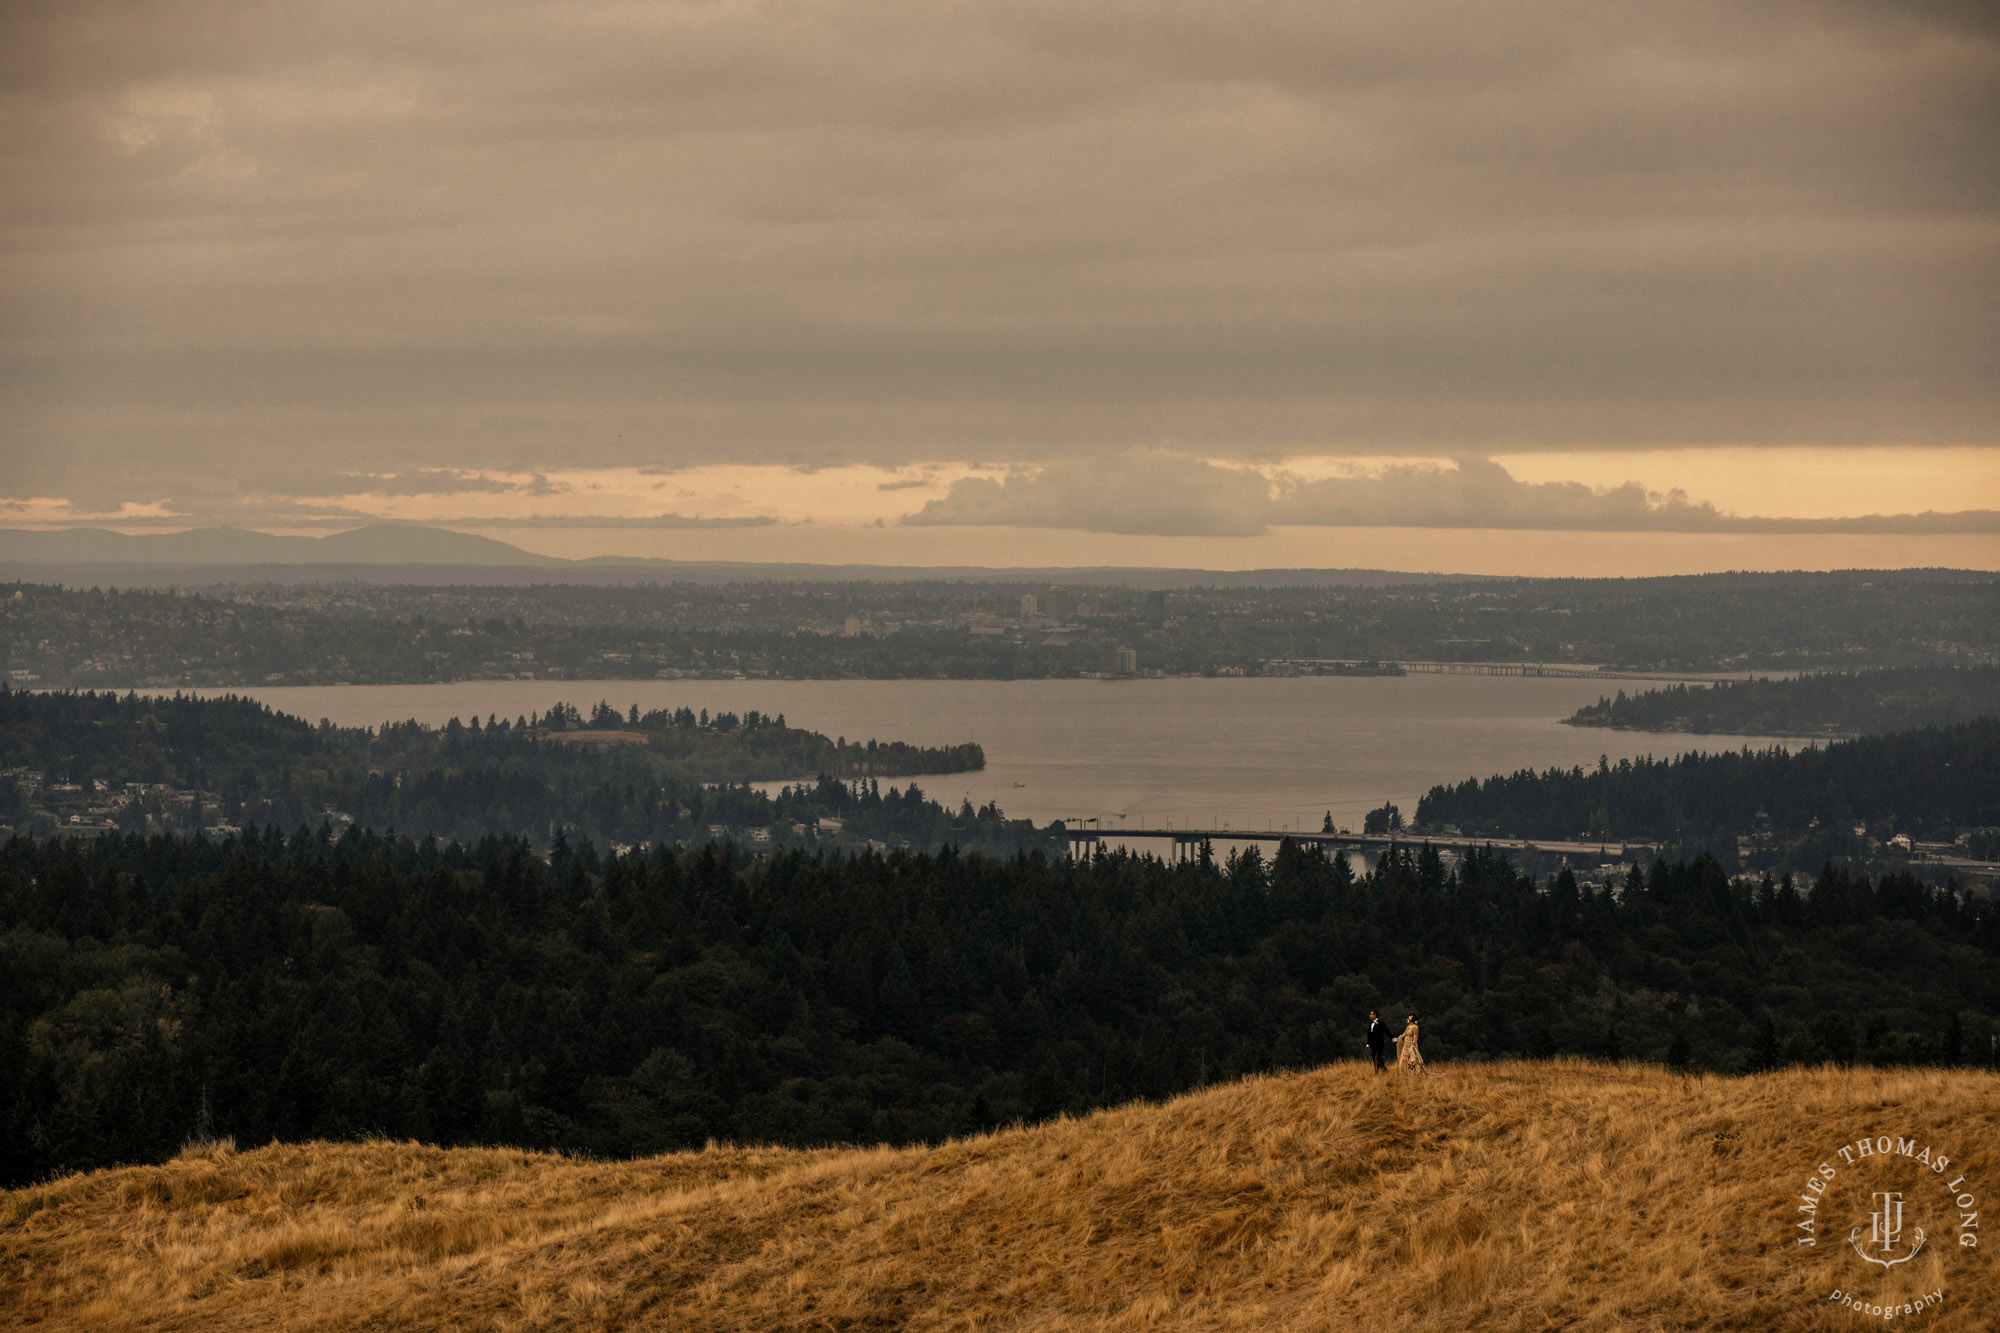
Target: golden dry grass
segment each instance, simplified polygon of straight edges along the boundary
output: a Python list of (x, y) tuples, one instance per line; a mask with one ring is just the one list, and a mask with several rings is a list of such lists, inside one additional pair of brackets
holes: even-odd
[(502, 1150), (439, 1150), (389, 1142), (192, 1151), (163, 1166), (102, 1171), (0, 1196), (0, 1327), (117, 1329), (575, 1328), (786, 1329), (1852, 1328), (1883, 1323), (1824, 1303), (1830, 1289), (1945, 1288), (1944, 1304), (1910, 1322), (1928, 1329), (1993, 1328), (2000, 1296), (1989, 1255), (1959, 1249), (1949, 1230), (1893, 1275), (1868, 1268), (1844, 1249), (1849, 1223), (1867, 1221), (1865, 1194), (1810, 1252), (1792, 1244), (1798, 1184), (1840, 1144), (1876, 1131), (1916, 1136), (1950, 1154), (1981, 1192), (2000, 1179), (2000, 1076), (1972, 1072), (1803, 1070), (1749, 1079), (1685, 1079), (1657, 1069), (1559, 1062), (1447, 1067), (1424, 1079), (1345, 1065), (1210, 1089), (1181, 1099), (923, 1149), (806, 1151), (722, 1148), (614, 1165)]

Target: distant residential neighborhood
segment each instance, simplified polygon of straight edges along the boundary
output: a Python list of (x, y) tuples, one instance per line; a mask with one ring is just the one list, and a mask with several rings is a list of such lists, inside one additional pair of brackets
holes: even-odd
[(1862, 571), (1837, 574), (1725, 575), (1649, 580), (1511, 580), (1371, 586), (1137, 588), (949, 581), (603, 585), (430, 586), (357, 583), (222, 585), (191, 591), (112, 590), (23, 583), (0, 585), (0, 666), (17, 687), (171, 688), (187, 686), (410, 683), (489, 679), (868, 678), (995, 679), (1172, 675), (1396, 674), (1399, 662), (1531, 664), (1661, 671), (1796, 670), (2000, 660), (2000, 576), (1979, 573)]

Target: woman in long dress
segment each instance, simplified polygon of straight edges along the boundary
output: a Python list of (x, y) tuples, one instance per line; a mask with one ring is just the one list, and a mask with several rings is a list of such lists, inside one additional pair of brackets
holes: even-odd
[(1414, 1015), (1409, 1015), (1403, 1033), (1397, 1038), (1398, 1066), (1404, 1070), (1422, 1073), (1427, 1072), (1419, 1049), (1419, 1039), (1418, 1025)]

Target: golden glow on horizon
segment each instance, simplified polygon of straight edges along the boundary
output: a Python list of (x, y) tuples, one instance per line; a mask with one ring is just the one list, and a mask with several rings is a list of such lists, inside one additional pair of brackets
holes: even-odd
[(703, 518), (749, 518), (844, 523), (891, 522), (946, 492), (952, 482), (967, 476), (1000, 475), (1005, 470), (952, 462), (890, 467), (857, 463), (819, 468), (779, 465), (712, 464), (672, 470), (629, 467), (595, 469), (551, 469), (527, 474), (488, 470), (464, 474), (511, 484), (513, 489), (489, 493), (384, 496), (359, 489), (329, 501), (388, 520), (475, 526), (479, 516), (514, 520), (532, 517), (637, 519), (669, 514)]
[[(1493, 574), (1636, 576), (1734, 569), (1949, 566), (2000, 570), (2000, 534), (1977, 533), (1911, 535), (1720, 533), (1275, 526), (1250, 536), (1170, 536), (1022, 527), (907, 524), (901, 521), (966, 477), (1002, 477), (1007, 466), (938, 461), (903, 465), (849, 464), (817, 468), (723, 463), (684, 468), (563, 468), (531, 472), (438, 468), (414, 475), (439, 489), (411, 496), (410, 477), (355, 478), (349, 494), (310, 497), (248, 496), (184, 515), (155, 500), (87, 514), (60, 497), (0, 498), (0, 523), (24, 528), (93, 524), (138, 532), (220, 524), (313, 535), (378, 521), (438, 524), (481, 533), (540, 554), (899, 565), (1092, 565), (1214, 568), (1363, 567)], [(1731, 448), (1504, 454), (1492, 459), (1520, 482), (1578, 481), (1601, 489), (1635, 481), (1654, 492), (1677, 487), (1727, 513), (1796, 519), (2000, 508), (2000, 448)], [(1258, 473), (1275, 483), (1373, 475), (1391, 467), (1454, 466), (1448, 458), (1302, 454), (1254, 464), (1217, 458), (1218, 466)], [(694, 527), (646, 523), (664, 514), (697, 519), (763, 519), (756, 526)]]
[(1679, 487), (1695, 501), (1709, 500), (1726, 512), (1772, 517), (1825, 518), (1871, 513), (1891, 514), (2000, 508), (2000, 449), (1975, 447), (1829, 448), (1723, 447), (1580, 453), (1559, 452), (1495, 454), (1492, 459), (1524, 482), (1578, 481), (1601, 489), (1635, 480), (1653, 492)]
[(84, 524), (117, 528), (118, 525), (179, 517), (165, 502), (125, 502), (114, 510), (95, 512), (80, 508), (64, 497), (31, 496), (15, 498), (0, 497), (0, 525), (29, 527), (68, 526)]
[[(378, 519), (475, 527), (481, 517), (517, 522), (534, 517), (636, 519), (668, 514), (705, 518), (768, 518), (783, 522), (894, 524), (966, 477), (998, 477), (1009, 471), (1003, 466), (938, 461), (909, 465), (846, 464), (823, 467), (717, 464), (677, 469), (614, 468), (462, 473), (508, 484), (509, 489), (487, 493), (381, 495), (361, 487), (327, 501)], [(1684, 490), (1694, 502), (1710, 502), (1727, 514), (1807, 518), (2000, 508), (2000, 450), (1984, 448), (1720, 448), (1637, 451), (1555, 452), (1495, 455), (1493, 460), (1522, 482), (1578, 481), (1601, 490), (1636, 481), (1650, 491)], [(1268, 462), (1207, 461), (1263, 475), (1277, 483), (1372, 475), (1393, 467), (1454, 465), (1448, 457), (1296, 455)]]
[(1276, 528), (1260, 537), (1155, 537), (996, 527), (943, 527), (783, 524), (753, 529), (678, 530), (492, 529), (483, 533), (540, 554), (574, 558), (601, 555), (699, 560), (924, 566), (978, 565), (1000, 567), (1093, 566), (1234, 569), (1267, 568), (1361, 568), (1545, 577), (1638, 577), (1737, 570), (1802, 570), (1925, 566), (2000, 570), (2000, 536), (1977, 534), (1942, 535), (1627, 533), (1406, 528)]

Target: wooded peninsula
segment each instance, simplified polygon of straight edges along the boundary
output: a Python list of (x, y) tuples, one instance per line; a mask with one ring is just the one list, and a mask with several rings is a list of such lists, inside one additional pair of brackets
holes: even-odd
[(1572, 725), (1653, 731), (1780, 736), (1839, 737), (1951, 724), (2000, 715), (2000, 664), (1942, 664), (1836, 672), (1811, 672), (1788, 678), (1762, 677), (1703, 685), (1675, 684), (1628, 695), (1623, 691), (1580, 709), (1567, 720)]
[[(440, 728), (409, 721), (365, 729), (312, 724), (247, 698), (15, 692), (0, 685), (0, 828), (52, 833), (233, 831), (244, 827), (366, 826), (471, 842), (490, 832), (525, 835), (546, 849), (557, 836), (609, 845), (735, 838), (750, 845), (935, 845), (942, 840), (999, 850), (1046, 845), (1029, 823), (1006, 820), (996, 807), (945, 809), (914, 784), (883, 790), (882, 778), (975, 771), (986, 761), (976, 742), (937, 747), (830, 737), (788, 726), (782, 716), (666, 710), (619, 712), (600, 702), (588, 716), (564, 703), (533, 717), (452, 720)], [(791, 782), (774, 794), (748, 783)]]

